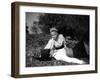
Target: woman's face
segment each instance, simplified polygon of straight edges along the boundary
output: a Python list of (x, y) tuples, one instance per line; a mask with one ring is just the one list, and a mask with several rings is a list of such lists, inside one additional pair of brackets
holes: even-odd
[(51, 32), (51, 37), (55, 40), (56, 40), (58, 33), (56, 31), (52, 31), (54, 32)]

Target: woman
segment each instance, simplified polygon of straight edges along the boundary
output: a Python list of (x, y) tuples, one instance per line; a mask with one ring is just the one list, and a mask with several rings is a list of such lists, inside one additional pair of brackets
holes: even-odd
[(50, 33), (52, 38), (50, 39), (44, 49), (50, 49), (51, 51), (50, 52), (51, 56), (55, 58), (56, 60), (60, 60), (72, 63), (76, 63), (81, 64), (86, 63), (82, 60), (76, 59), (77, 58), (72, 58), (67, 56), (67, 52), (66, 48), (67, 50), (66, 43), (65, 39), (62, 34), (58, 34), (58, 30), (54, 27), (50, 29)]

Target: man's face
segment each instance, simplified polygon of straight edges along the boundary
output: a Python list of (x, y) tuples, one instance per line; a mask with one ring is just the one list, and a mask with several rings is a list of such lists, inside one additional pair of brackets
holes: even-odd
[(58, 33), (56, 31), (52, 31), (54, 32), (51, 32), (51, 36), (55, 41), (57, 37), (57, 35)]

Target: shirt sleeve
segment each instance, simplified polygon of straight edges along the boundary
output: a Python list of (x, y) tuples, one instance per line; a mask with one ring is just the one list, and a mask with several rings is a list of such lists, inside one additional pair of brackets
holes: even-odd
[(58, 36), (58, 40), (56, 41), (55, 42), (55, 47), (59, 47), (63, 45), (65, 40), (64, 36), (61, 34)]
[(44, 49), (52, 49), (54, 44), (54, 40), (52, 39), (50, 39)]

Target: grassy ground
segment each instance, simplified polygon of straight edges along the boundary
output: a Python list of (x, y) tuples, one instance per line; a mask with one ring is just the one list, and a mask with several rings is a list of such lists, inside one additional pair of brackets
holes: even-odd
[(58, 60), (52, 59), (53, 60), (41, 61), (32, 57), (27, 57), (27, 67), (34, 67), (47, 66), (55, 66), (68, 65), (78, 65), (75, 63), (70, 63)]

